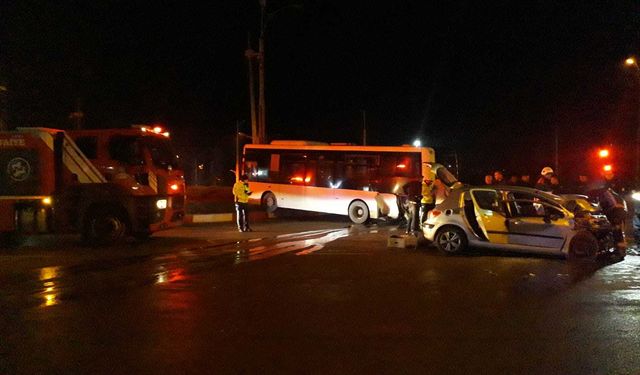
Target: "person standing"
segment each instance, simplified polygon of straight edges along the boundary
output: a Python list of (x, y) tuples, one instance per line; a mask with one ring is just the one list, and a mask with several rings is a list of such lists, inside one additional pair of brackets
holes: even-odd
[(516, 174), (512, 175), (511, 175), (509, 179), (509, 183), (508, 184), (512, 186), (519, 186), (520, 184), (520, 176)]
[(589, 190), (589, 180), (588, 175), (587, 175), (583, 173), (579, 175), (577, 184), (576, 185), (575, 189), (575, 193), (582, 194), (586, 194)]
[(531, 187), (531, 182), (530, 175), (528, 174), (523, 174), (520, 179), (520, 181), (519, 185), (525, 187)]
[(235, 203), (237, 224), (239, 232), (249, 232), (253, 230), (249, 227), (248, 208), (249, 196), (251, 195), (251, 191), (249, 190), (248, 179), (248, 175), (244, 174), (240, 176), (240, 180), (235, 183), (233, 187), (233, 192)]
[(424, 223), (427, 217), (429, 211), (431, 211), (435, 206), (435, 200), (433, 188), (434, 188), (434, 180), (427, 175), (422, 182), (422, 193), (420, 219), (420, 223)]
[(536, 189), (546, 191), (552, 191), (551, 182), (551, 178), (554, 174), (553, 168), (549, 167), (544, 167), (541, 172), (540, 175), (541, 175), (537, 181), (535, 187)]
[(564, 188), (560, 183), (558, 176), (554, 174), (555, 175), (552, 175), (549, 182), (550, 182), (550, 186), (551, 190), (550, 192), (557, 195), (566, 193), (565, 189)]
[(418, 180), (414, 180), (409, 182), (403, 186), (403, 191), (407, 197), (409, 214), (406, 232), (408, 234), (415, 234), (419, 229), (419, 207), (421, 203), (422, 195), (421, 197), (422, 187), (422, 182)]

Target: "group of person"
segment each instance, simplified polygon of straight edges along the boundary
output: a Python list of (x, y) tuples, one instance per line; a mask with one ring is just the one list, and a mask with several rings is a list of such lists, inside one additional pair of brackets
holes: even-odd
[[(537, 180), (533, 182), (529, 174), (524, 174), (520, 175), (516, 174), (511, 175), (507, 181), (505, 178), (503, 172), (498, 170), (490, 174), (485, 175), (484, 180), (484, 185), (504, 185), (530, 187), (555, 194), (585, 194), (593, 187), (587, 174), (580, 174), (577, 180), (569, 184), (563, 184), (558, 176), (552, 168), (547, 166), (542, 169)], [(614, 181), (613, 174), (606, 174), (604, 177), (604, 183), (608, 186), (614, 188)]]
[(407, 223), (406, 234), (415, 234), (420, 231), (421, 224), (426, 220), (428, 213), (436, 206), (436, 198), (439, 189), (443, 189), (445, 193), (447, 189), (442, 187), (442, 184), (438, 184), (435, 175), (430, 174), (421, 178), (421, 181), (414, 180), (409, 182), (403, 186), (403, 190), (406, 200), (398, 206), (405, 208), (405, 216)]

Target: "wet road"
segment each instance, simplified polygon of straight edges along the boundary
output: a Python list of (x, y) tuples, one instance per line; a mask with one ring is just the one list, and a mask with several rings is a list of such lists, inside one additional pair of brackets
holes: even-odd
[[(307, 223), (304, 229), (285, 222), (278, 232), (266, 224), (250, 235), (226, 232), (219, 226), (183, 229), (186, 238), (196, 230), (198, 238), (183, 242), (172, 237), (156, 238), (147, 246), (106, 256), (86, 256), (77, 248), (49, 257), (42, 267), (30, 267), (22, 257), (36, 258), (35, 252), (0, 254), (6, 271), (7, 260), (21, 265), (16, 271), (0, 273), (0, 374), (71, 373), (451, 373), (639, 374), (640, 366), (640, 257), (628, 256), (625, 262), (571, 265), (560, 259), (475, 252), (468, 256), (446, 257), (431, 249), (387, 249), (386, 239), (393, 227), (352, 227), (334, 223)], [(299, 229), (294, 233), (286, 233), (286, 226)]]

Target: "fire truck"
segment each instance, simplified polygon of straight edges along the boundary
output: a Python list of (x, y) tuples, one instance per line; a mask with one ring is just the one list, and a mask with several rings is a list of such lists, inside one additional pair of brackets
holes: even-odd
[(157, 231), (181, 225), (185, 210), (185, 185), (183, 172), (178, 165), (179, 157), (172, 149), (168, 132), (158, 126), (135, 125), (130, 128), (68, 131), (46, 128), (18, 128), (13, 131), (0, 132), (0, 239), (5, 243), (14, 243), (30, 234), (75, 232), (80, 234), (87, 244), (105, 244), (117, 242), (128, 236), (144, 238)]

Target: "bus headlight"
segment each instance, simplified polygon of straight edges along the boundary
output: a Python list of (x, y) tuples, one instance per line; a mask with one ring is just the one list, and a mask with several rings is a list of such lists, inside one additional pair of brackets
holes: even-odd
[(160, 199), (156, 201), (156, 205), (158, 209), (166, 209), (167, 207), (167, 199)]
[(633, 192), (631, 196), (633, 200), (638, 201), (640, 201), (640, 192)]

